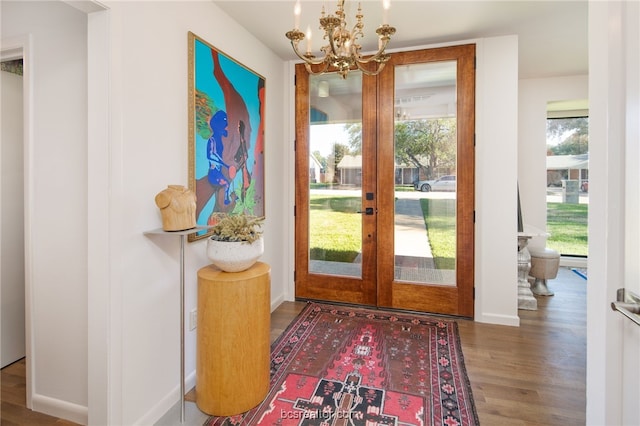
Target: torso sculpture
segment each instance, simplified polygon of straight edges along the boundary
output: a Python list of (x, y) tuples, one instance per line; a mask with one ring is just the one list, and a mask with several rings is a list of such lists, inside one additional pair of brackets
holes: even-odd
[(168, 185), (167, 188), (156, 195), (155, 201), (161, 212), (162, 216), (163, 231), (180, 231), (190, 229), (196, 227), (196, 219), (195, 215), (196, 207), (196, 196), (191, 190), (180, 185)]

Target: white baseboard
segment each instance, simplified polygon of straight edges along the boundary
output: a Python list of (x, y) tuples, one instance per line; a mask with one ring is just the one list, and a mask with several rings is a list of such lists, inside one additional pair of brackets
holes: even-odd
[(279, 305), (285, 301), (284, 295), (280, 295), (273, 300), (271, 302), (271, 312), (273, 312)]
[(520, 318), (517, 316), (511, 316), (499, 314), (481, 314), (476, 316), (474, 319), (476, 322), (500, 325), (512, 326), (519, 327), (520, 323)]
[[(173, 389), (144, 415), (135, 422), (134, 425), (153, 425), (157, 423), (176, 403), (180, 401), (180, 384)], [(196, 374), (195, 370), (185, 377), (185, 391), (188, 392), (196, 385)]]
[(88, 425), (88, 407), (76, 404), (42, 395), (34, 394), (32, 397), (32, 410), (38, 412), (74, 422), (83, 425)]

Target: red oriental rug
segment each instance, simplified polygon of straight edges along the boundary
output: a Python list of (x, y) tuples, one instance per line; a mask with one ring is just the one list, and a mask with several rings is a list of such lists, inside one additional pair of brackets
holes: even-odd
[(325, 304), (309, 303), (271, 348), (271, 382), (269, 394), (261, 404), (244, 414), (231, 417), (210, 417), (204, 426), (225, 425), (315, 425), (319, 426), (340, 425), (443, 425), (447, 426), (479, 424), (465, 367), (456, 322), (429, 316)]

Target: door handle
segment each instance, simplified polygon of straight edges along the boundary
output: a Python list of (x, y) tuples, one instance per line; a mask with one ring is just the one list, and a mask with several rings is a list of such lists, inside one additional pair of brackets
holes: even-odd
[(373, 215), (374, 213), (374, 208), (370, 207), (366, 207), (364, 211), (360, 210), (356, 211), (356, 213), (358, 213), (366, 215)]
[(624, 288), (617, 289), (616, 301), (611, 303), (612, 310), (617, 311), (638, 325), (640, 325), (640, 296)]

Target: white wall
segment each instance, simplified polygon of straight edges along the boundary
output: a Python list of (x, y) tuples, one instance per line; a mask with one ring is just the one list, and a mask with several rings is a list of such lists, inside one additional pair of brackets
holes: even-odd
[(640, 8), (637, 2), (589, 2), (590, 180), (589, 235), (589, 272), (587, 292), (587, 425), (613, 424), (636, 425), (640, 414), (640, 366), (638, 362), (640, 350), (640, 328), (610, 308), (610, 303), (616, 299), (616, 289), (623, 287), (640, 294), (639, 252), (640, 232), (638, 224), (640, 197), (638, 168), (640, 170), (640, 90), (638, 81), (640, 49)]
[[(285, 278), (283, 246), (283, 235), (289, 214), (285, 214), (284, 175), (283, 102), (282, 61), (210, 2), (103, 2), (109, 9), (106, 21), (110, 61), (110, 107), (108, 113), (112, 120), (107, 150), (96, 146), (96, 152), (109, 152), (109, 180), (101, 183), (96, 175), (89, 185), (109, 192), (108, 234), (102, 236), (94, 223), (89, 230), (100, 246), (107, 238), (108, 258), (89, 260), (110, 273), (107, 283), (95, 277), (98, 286), (108, 286), (109, 301), (92, 302), (113, 317), (108, 323), (109, 350), (112, 355), (101, 363), (122, 373), (111, 375), (107, 401), (96, 400), (110, 424), (151, 424), (164, 414), (179, 398), (179, 239), (168, 236), (144, 236), (142, 232), (161, 227), (161, 216), (154, 202), (154, 196), (169, 184), (187, 185), (188, 173), (187, 131), (188, 127), (187, 105), (188, 71), (187, 32), (191, 31), (235, 59), (266, 78), (266, 115), (265, 140), (266, 192), (265, 253), (262, 259), (272, 266), (272, 306), (283, 300)], [(205, 253), (205, 240), (186, 246), (186, 313), (196, 306), (197, 270), (209, 263)], [(186, 335), (186, 374), (193, 386), (195, 366), (195, 331)], [(101, 387), (99, 375), (93, 375), (101, 366), (92, 364), (92, 379)]]
[[(552, 78), (536, 79), (522, 79), (519, 83), (518, 122), (518, 178), (523, 218), (524, 223), (541, 230), (546, 230), (546, 221), (547, 217), (546, 206), (546, 158), (547, 152), (546, 137), (547, 103), (553, 101), (588, 99), (588, 76), (582, 75)], [(535, 237), (528, 244), (533, 247), (545, 247), (545, 237)]]
[(24, 204), (23, 153), (24, 149), (23, 136), (23, 78), (19, 75), (3, 71), (0, 74), (0, 93), (1, 97), (0, 118), (1, 123), (0, 152), (0, 323), (0, 368), (1, 368), (24, 357), (26, 349), (25, 334), (25, 285), (24, 238)]
[(31, 329), (31, 355), (27, 361), (31, 383), (26, 386), (32, 393), (33, 409), (86, 422), (87, 390), (87, 345), (86, 188), (86, 137), (87, 133), (86, 70), (86, 16), (76, 10), (60, 2), (22, 2), (2, 1), (2, 40), (30, 34), (32, 42), (32, 93), (31, 139), (27, 196), (27, 225), (33, 238), (27, 249), (27, 280), (30, 284), (32, 314)]
[(93, 166), (88, 169), (88, 206), (87, 210), (88, 222), (88, 245), (87, 249), (88, 285), (87, 301), (88, 311), (88, 406), (91, 407), (88, 414), (88, 425), (111, 424), (110, 417), (116, 417), (113, 412), (121, 413), (121, 404), (110, 396), (121, 388), (121, 341), (115, 332), (121, 328), (121, 314), (118, 305), (111, 303), (111, 299), (119, 299), (121, 294), (116, 294), (110, 287), (113, 268), (110, 261), (110, 243), (112, 231), (109, 225), (111, 214), (110, 199), (110, 177), (111, 162), (104, 160), (111, 157), (110, 136), (111, 121), (109, 112), (111, 105), (110, 99), (109, 70), (111, 61), (109, 54), (109, 13), (104, 11), (96, 11), (88, 15), (88, 32), (87, 36), (88, 50), (88, 127), (90, 131), (88, 139), (87, 162)]
[(505, 36), (479, 40), (477, 49), (476, 102), (476, 213), (475, 284), (476, 290), (475, 321), (507, 325), (519, 325), (517, 306), (517, 194), (516, 190), (518, 149), (517, 142), (518, 66), (518, 36)]

